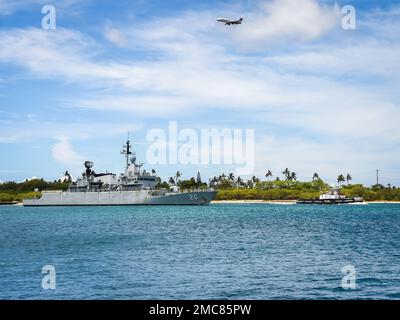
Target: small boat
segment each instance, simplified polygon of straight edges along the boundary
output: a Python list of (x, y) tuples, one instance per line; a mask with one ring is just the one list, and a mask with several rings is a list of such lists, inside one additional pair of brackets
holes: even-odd
[(341, 194), (340, 192), (340, 188), (331, 188), (329, 192), (320, 195), (319, 198), (313, 199), (305, 199), (297, 200), (296, 203), (299, 204), (346, 204), (361, 203), (364, 201), (362, 197), (347, 197)]

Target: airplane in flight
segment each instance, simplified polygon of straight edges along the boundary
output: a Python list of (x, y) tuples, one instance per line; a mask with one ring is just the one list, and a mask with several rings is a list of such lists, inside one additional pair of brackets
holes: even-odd
[(241, 18), (237, 20), (231, 20), (224, 18), (218, 18), (217, 21), (220, 22), (224, 23), (226, 25), (241, 24), (243, 20), (243, 18)]

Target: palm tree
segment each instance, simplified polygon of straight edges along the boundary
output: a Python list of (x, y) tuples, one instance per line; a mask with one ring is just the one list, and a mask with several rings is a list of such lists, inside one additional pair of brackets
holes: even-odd
[(228, 180), (233, 181), (234, 181), (235, 177), (233, 173), (230, 173), (228, 176)]
[(285, 176), (286, 180), (289, 180), (290, 174), (290, 172), (288, 168), (287, 168), (281, 173)]
[(209, 186), (212, 187), (216, 185), (218, 181), (218, 179), (215, 175), (213, 178), (209, 178)]
[(169, 183), (170, 185), (174, 185), (175, 183), (174, 179), (172, 178), (174, 177), (170, 177), (169, 179)]
[(252, 177), (252, 182), (255, 184), (259, 182), (261, 180), (255, 176)]
[(153, 169), (151, 170), (152, 174), (152, 175), (156, 175), (156, 171)]
[(64, 181), (71, 182), (72, 178), (68, 171), (67, 170), (64, 174), (65, 178)]
[(179, 180), (179, 179), (182, 175), (179, 170), (178, 172), (177, 170), (176, 174), (175, 178), (176, 176), (176, 181), (175, 179), (176, 183), (177, 184)]
[(251, 188), (257, 185), (260, 181), (260, 179), (255, 176), (252, 176), (251, 181)]
[(341, 174), (337, 177), (337, 181), (339, 185), (340, 186), (342, 182), (346, 181), (345, 177)]
[(241, 177), (239, 175), (236, 180), (237, 186), (238, 187), (242, 185), (243, 183), (243, 181)]
[(352, 180), (352, 178), (350, 174), (349, 174), (347, 174), (346, 179), (348, 185), (350, 183), (348, 182)]
[(292, 172), (291, 174), (291, 178), (290, 176), (291, 180), (297, 181), (295, 180), (297, 180), (297, 176), (295, 172)]
[(312, 180), (314, 181), (315, 180), (319, 180), (320, 178), (318, 174), (319, 173), (314, 173), (313, 176)]
[(268, 170), (268, 171), (265, 175), (268, 180), (270, 180), (268, 179), (274, 175), (272, 173), (271, 170)]

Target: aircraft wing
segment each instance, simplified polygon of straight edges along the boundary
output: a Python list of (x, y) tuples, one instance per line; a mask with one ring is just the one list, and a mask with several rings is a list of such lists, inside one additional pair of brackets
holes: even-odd
[(220, 22), (227, 23), (232, 21), (225, 18), (218, 18), (217, 21)]

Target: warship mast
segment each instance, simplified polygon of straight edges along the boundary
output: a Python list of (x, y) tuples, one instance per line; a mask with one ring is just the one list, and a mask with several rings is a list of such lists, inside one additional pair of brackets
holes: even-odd
[(131, 148), (132, 146), (128, 137), (128, 139), (125, 145), (123, 145), (123, 150), (122, 148), (121, 154), (124, 154), (126, 159), (126, 169), (128, 168), (129, 164), (129, 157), (132, 153)]

